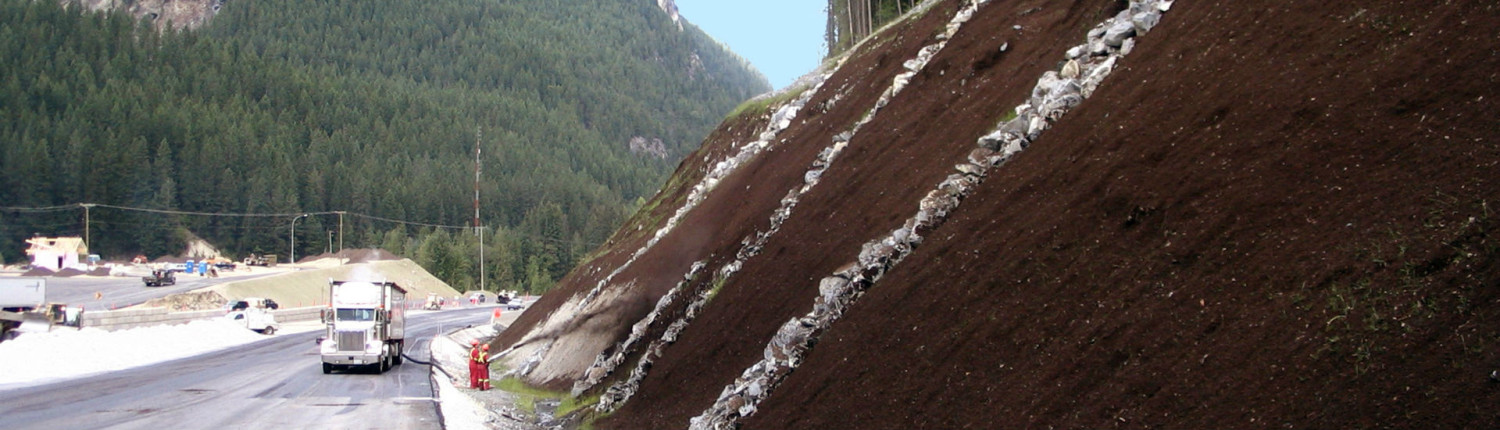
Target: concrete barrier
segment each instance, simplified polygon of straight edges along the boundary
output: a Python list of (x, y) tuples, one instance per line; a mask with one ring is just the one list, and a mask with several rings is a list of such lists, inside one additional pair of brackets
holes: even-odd
[(105, 311), (85, 311), (82, 316), (82, 327), (88, 327), (97, 328), (109, 331), (161, 325), (181, 324), (191, 321), (209, 319), (221, 316), (225, 313), (220, 310), (177, 312), (170, 312), (164, 308), (142, 308)]
[(321, 306), (306, 307), (290, 309), (283, 309), (274, 311), (275, 319), (280, 323), (307, 321), (320, 319), (320, 311), (325, 308)]
[[(165, 308), (141, 308), (105, 311), (84, 311), (82, 318), (82, 327), (90, 327), (110, 331), (152, 326), (180, 324), (198, 320), (205, 320), (222, 317), (226, 312), (222, 310), (171, 312)], [(321, 307), (304, 307), (292, 309), (284, 309), (273, 311), (277, 322), (281, 324), (319, 319)]]

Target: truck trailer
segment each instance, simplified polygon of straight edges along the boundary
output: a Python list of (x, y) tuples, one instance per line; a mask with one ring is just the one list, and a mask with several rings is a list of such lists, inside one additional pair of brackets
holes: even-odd
[(402, 362), (401, 354), (404, 348), (405, 290), (393, 282), (329, 281), (330, 306), (322, 311), (322, 320), (326, 327), (325, 336), (319, 344), (323, 373), (355, 367), (371, 367), (381, 373)]

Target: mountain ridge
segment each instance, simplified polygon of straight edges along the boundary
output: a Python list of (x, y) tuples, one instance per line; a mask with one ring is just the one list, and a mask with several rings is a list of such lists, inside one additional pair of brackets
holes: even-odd
[[(540, 293), (548, 288), (647, 198), (673, 165), (739, 102), (769, 90), (762, 77), (694, 27), (680, 32), (654, 3), (643, 0), (622, 0), (585, 4), (545, 1), (239, 1), (226, 3), (210, 24), (194, 30), (156, 30), (123, 11), (104, 13), (48, 1), (3, 0), (0, 30), (14, 36), (0, 43), (0, 55), (19, 60), (0, 64), (0, 140), (0, 201), (4, 201), (0, 234), (13, 244), (36, 233), (51, 236), (89, 235), (90, 249), (111, 261), (182, 253), (185, 236), (200, 236), (230, 255), (283, 254), (310, 255), (333, 246), (380, 247), (412, 258), (457, 287), (484, 285)], [(484, 236), (489, 253), (480, 270), (477, 236), (452, 233), (472, 226), (476, 217), (491, 229)], [(5, 261), (23, 260), (22, 248), (0, 247)], [(476, 155), (485, 168), (476, 178)]]

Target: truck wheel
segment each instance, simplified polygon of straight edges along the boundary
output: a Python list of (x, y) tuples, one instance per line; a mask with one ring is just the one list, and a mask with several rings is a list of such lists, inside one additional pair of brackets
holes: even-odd
[(326, 363), (322, 363), (322, 370), (323, 374), (330, 374), (332, 371), (332, 365), (329, 363), (324, 362)]
[(263, 334), (268, 335), (273, 335), (277, 329), (273, 326), (268, 326), (264, 329)]
[(396, 352), (393, 358), (393, 364), (398, 365), (402, 364), (403, 360), (402, 354), (404, 353), (404, 342), (396, 342)]

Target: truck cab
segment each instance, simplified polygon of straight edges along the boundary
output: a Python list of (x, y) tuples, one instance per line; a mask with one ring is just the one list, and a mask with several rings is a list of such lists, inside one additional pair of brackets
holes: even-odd
[(325, 374), (337, 369), (347, 369), (355, 366), (372, 367), (381, 372), (401, 363), (401, 353), (404, 348), (404, 313), (405, 291), (394, 283), (386, 282), (354, 282), (332, 281), (330, 287), (330, 306), (322, 311), (322, 320), (326, 327), (325, 336), (319, 346)]

